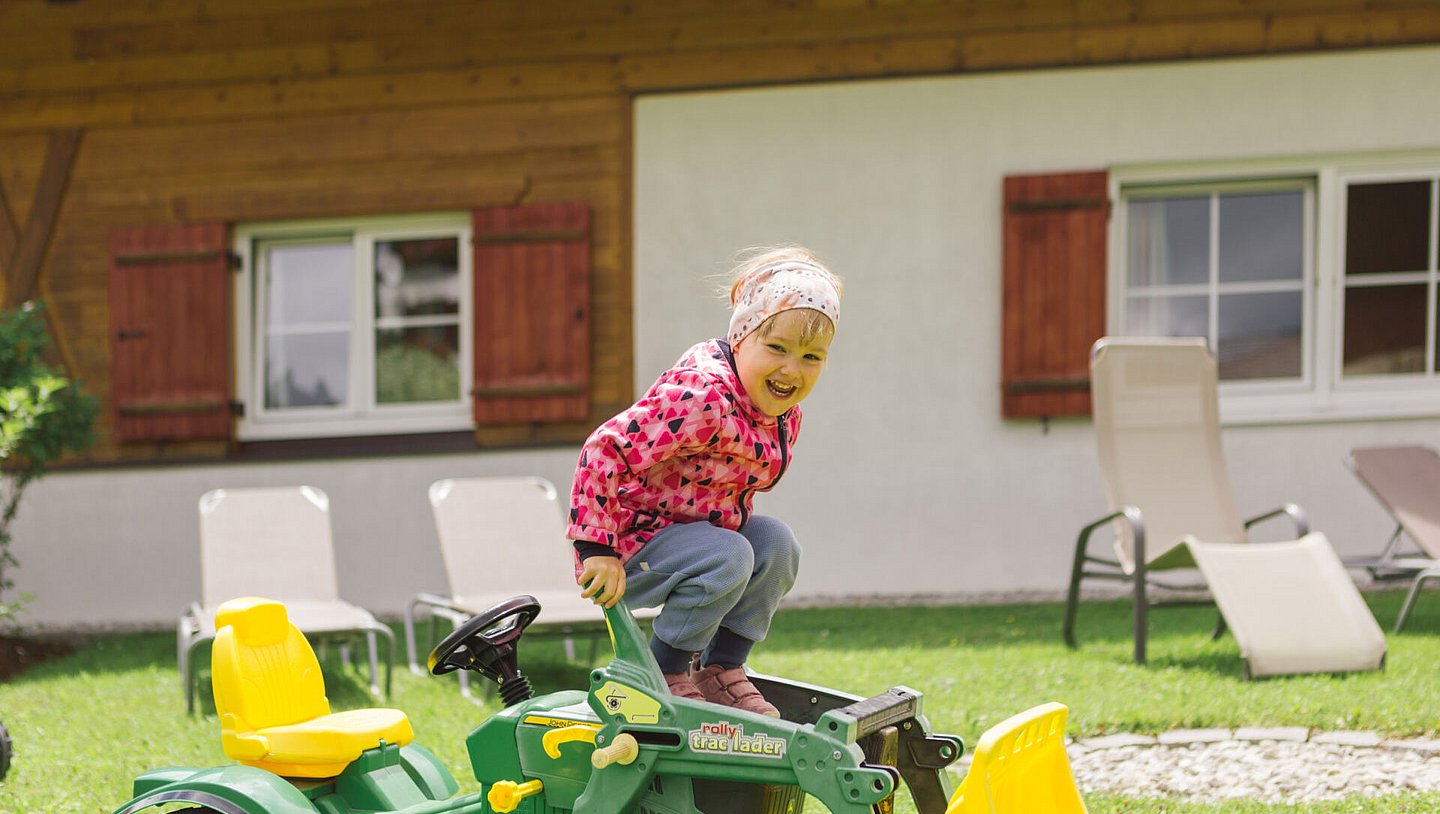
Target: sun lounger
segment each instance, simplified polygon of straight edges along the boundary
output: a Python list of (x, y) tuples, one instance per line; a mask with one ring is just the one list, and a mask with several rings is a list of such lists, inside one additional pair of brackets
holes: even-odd
[[(1092, 392), (1099, 457), (1110, 513), (1083, 528), (1077, 541), (1062, 633), (1067, 643), (1075, 647), (1074, 627), (1081, 582), (1088, 577), (1130, 582), (1133, 590), (1135, 662), (1145, 662), (1149, 589), (1177, 587), (1155, 579), (1157, 572), (1197, 568), (1204, 581), (1178, 587), (1208, 589), (1240, 646), (1247, 673), (1256, 676), (1287, 672), (1321, 672), (1375, 669), (1382, 665), (1386, 645), (1381, 631), (1324, 535), (1310, 534), (1302, 512), (1293, 503), (1242, 522), (1235, 503), (1220, 441), (1216, 364), (1203, 339), (1153, 339), (1105, 338), (1092, 351)], [(1277, 543), (1250, 543), (1247, 532), (1257, 522), (1285, 513), (1294, 520), (1298, 539)], [(1099, 556), (1088, 550), (1092, 533), (1107, 526), (1116, 530), (1113, 556)]]
[[(1378, 555), (1345, 561), (1348, 567), (1365, 569), (1375, 580), (1410, 579), (1411, 587), (1393, 628), (1398, 633), (1403, 629), (1425, 582), (1440, 578), (1440, 456), (1434, 448), (1422, 445), (1358, 447), (1349, 453), (1345, 462), (1349, 468), (1394, 519), (1396, 527), (1385, 547)], [(1410, 552), (1401, 546), (1407, 538), (1418, 551)]]

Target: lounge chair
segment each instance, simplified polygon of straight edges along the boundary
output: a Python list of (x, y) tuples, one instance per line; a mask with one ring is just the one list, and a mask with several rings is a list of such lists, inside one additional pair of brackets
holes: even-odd
[(1069, 708), (1053, 702), (1035, 707), (996, 724), (982, 735), (973, 752), (969, 770), (949, 802), (946, 814), (1084, 814), (1086, 810), (1076, 785), (1063, 740)]
[[(1421, 445), (1399, 445), (1355, 448), (1346, 456), (1346, 465), (1370, 491), (1396, 522), (1395, 530), (1383, 550), (1376, 556), (1346, 560), (1347, 567), (1364, 569), (1377, 581), (1411, 579), (1412, 585), (1393, 628), (1397, 634), (1403, 629), (1424, 584), (1440, 577), (1440, 454), (1432, 447)], [(1419, 550), (1411, 553), (1402, 548), (1402, 538), (1407, 538)]]
[[(542, 608), (529, 633), (566, 636), (567, 656), (574, 658), (572, 636), (592, 636), (592, 644), (608, 633), (600, 608), (581, 596), (574, 578), (573, 553), (566, 540), (563, 516), (554, 484), (539, 477), (476, 477), (439, 480), (432, 484), (428, 492), (448, 582), (448, 594), (418, 593), (405, 606), (404, 625), (407, 655), (411, 672), (421, 673), (415, 630), (417, 611), (429, 611), (432, 620), (443, 619), (453, 627), (503, 601), (522, 593), (536, 597)], [(462, 694), (470, 695), (466, 673), (459, 671)], [(637, 612), (636, 617), (651, 617), (655, 610)]]
[(327, 495), (321, 489), (306, 486), (211, 490), (198, 499), (202, 580), (200, 601), (192, 604), (180, 618), (177, 633), (178, 658), (187, 711), (193, 709), (198, 677), (196, 655), (199, 648), (215, 639), (214, 618), (222, 603), (237, 597), (263, 595), (282, 600), (288, 608), (288, 618), (311, 640), (339, 641), (345, 648), (361, 634), (366, 638), (369, 660), (370, 691), (379, 696), (377, 638), (386, 641), (385, 694), (390, 693), (395, 634), (366, 610), (339, 598)]
[[(1092, 349), (1091, 376), (1099, 459), (1110, 513), (1082, 528), (1077, 540), (1062, 632), (1066, 644), (1076, 646), (1074, 628), (1082, 580), (1092, 578), (1129, 582), (1133, 590), (1134, 661), (1145, 663), (1150, 587), (1208, 590), (1223, 617), (1216, 636), (1228, 625), (1239, 644), (1247, 675), (1375, 669), (1384, 664), (1384, 636), (1325, 537), (1310, 532), (1302, 511), (1292, 503), (1242, 522), (1237, 511), (1220, 441), (1216, 363), (1202, 338), (1103, 338)], [(1277, 543), (1250, 543), (1247, 532), (1255, 523), (1287, 514), (1295, 524), (1296, 540)], [(1093, 533), (1103, 527), (1115, 528), (1113, 556), (1097, 556), (1088, 550)], [(1177, 583), (1157, 580), (1157, 572), (1198, 568), (1201, 582)]]

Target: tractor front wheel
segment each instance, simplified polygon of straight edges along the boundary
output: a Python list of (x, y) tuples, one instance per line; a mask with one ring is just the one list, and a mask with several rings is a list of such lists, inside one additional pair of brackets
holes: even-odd
[(0, 779), (4, 778), (9, 770), (13, 753), (13, 745), (7, 729), (3, 724), (0, 724)]

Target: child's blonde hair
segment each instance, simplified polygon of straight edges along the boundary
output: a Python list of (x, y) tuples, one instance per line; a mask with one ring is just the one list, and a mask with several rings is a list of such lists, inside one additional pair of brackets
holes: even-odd
[[(744, 287), (756, 273), (769, 266), (788, 261), (796, 261), (806, 263), (822, 274), (833, 287), (837, 297), (843, 296), (843, 282), (808, 249), (795, 245), (774, 247), (763, 247), (746, 250), (739, 261), (728, 275), (728, 297), (731, 308), (735, 307)], [(831, 319), (819, 310), (811, 309), (799, 309), (805, 311), (805, 321), (801, 328), (801, 341), (808, 343), (821, 334), (834, 330), (835, 326)], [(774, 314), (754, 330), (761, 336), (768, 336), (773, 326)]]

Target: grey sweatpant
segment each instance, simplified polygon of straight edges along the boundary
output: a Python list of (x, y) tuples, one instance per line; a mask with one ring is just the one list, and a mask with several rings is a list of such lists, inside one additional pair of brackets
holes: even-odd
[(792, 589), (798, 569), (800, 548), (791, 529), (779, 519), (754, 514), (739, 533), (700, 522), (672, 525), (660, 531), (626, 565), (626, 603), (632, 607), (662, 607), (653, 624), (656, 637), (678, 650), (698, 652), (706, 648), (721, 626), (752, 641), (764, 640), (781, 599)]

